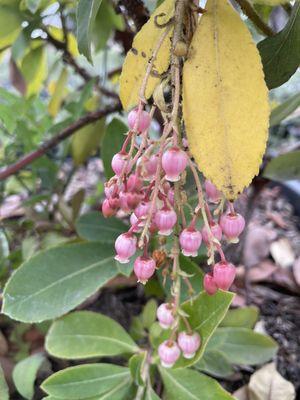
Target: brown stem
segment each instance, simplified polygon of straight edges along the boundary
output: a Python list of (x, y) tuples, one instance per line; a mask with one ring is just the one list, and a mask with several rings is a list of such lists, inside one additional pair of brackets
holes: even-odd
[(263, 21), (259, 15), (248, 1), (249, 0), (235, 0), (239, 5), (244, 14), (250, 19), (259, 30), (267, 36), (272, 36), (275, 34), (271, 28)]
[(52, 138), (46, 141), (36, 150), (20, 158), (17, 162), (10, 165), (0, 170), (0, 180), (3, 180), (17, 172), (33, 162), (35, 160), (46, 154), (49, 150), (58, 145), (58, 144), (72, 135), (78, 130), (83, 127), (96, 121), (110, 114), (121, 110), (121, 104), (117, 103), (106, 108), (89, 113), (82, 117), (65, 129), (60, 133)]

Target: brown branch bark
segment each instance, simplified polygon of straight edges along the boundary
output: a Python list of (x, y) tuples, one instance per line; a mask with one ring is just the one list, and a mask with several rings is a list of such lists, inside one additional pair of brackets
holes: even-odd
[(89, 113), (82, 117), (65, 129), (60, 133), (52, 138), (46, 141), (37, 149), (19, 159), (17, 162), (10, 165), (0, 170), (0, 181), (5, 179), (10, 176), (16, 173), (34, 161), (47, 153), (51, 149), (58, 145), (58, 144), (72, 135), (81, 128), (98, 120), (110, 114), (121, 110), (122, 108), (120, 102), (117, 103), (106, 108)]
[(253, 23), (259, 30), (267, 36), (272, 36), (275, 34), (271, 28), (263, 21), (259, 15), (255, 10), (248, 0), (235, 0), (238, 4), (243, 12)]

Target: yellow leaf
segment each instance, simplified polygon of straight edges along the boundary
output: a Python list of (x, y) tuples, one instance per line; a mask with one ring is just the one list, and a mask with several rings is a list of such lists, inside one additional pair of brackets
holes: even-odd
[[(77, 41), (73, 33), (69, 32), (68, 32), (67, 36), (68, 40), (68, 49), (71, 54), (74, 57), (76, 57), (80, 54), (79, 53), (77, 45)], [(49, 31), (54, 38), (59, 41), (63, 41), (64, 39), (64, 35), (62, 29), (52, 26), (50, 28), (49, 26)]]
[(253, 3), (258, 4), (262, 4), (272, 6), (277, 6), (281, 4), (284, 4), (289, 2), (289, 0), (256, 0), (254, 1), (253, 2)]
[(208, 0), (206, 6), (207, 12), (201, 18), (191, 44), (188, 59), (184, 65), (183, 78), (183, 112), (190, 149), (200, 169), (225, 195), (228, 199), (233, 200), (251, 181), (258, 172), (267, 141), (269, 113), (268, 94), (264, 79), (260, 57), (248, 29), (232, 6), (224, 0)]
[[(149, 60), (166, 27), (162, 28), (156, 25), (156, 20), (160, 26), (167, 22), (173, 17), (174, 11), (174, 0), (165, 0), (155, 11), (149, 20), (136, 35), (133, 42), (132, 48), (128, 53), (125, 59), (122, 72), (120, 79), (120, 97), (123, 107), (127, 110), (137, 105), (139, 98), (139, 94), (146, 71)], [(168, 69), (170, 61), (170, 56), (172, 28), (165, 39), (158, 53), (153, 69), (158, 75), (163, 73)], [(152, 74), (149, 78), (146, 88), (145, 95), (147, 99), (151, 96), (155, 88), (160, 81), (160, 77)]]
[(49, 114), (54, 118), (57, 114), (59, 110), (65, 94), (65, 87), (67, 82), (68, 76), (68, 72), (66, 68), (63, 68), (59, 77), (55, 85), (55, 87), (50, 101), (48, 107)]
[(25, 80), (27, 85), (26, 96), (28, 97), (39, 92), (42, 86), (43, 82), (46, 77), (47, 73), (47, 65), (46, 54), (45, 50), (43, 46), (38, 47), (30, 50), (25, 56), (22, 61), (20, 65), (20, 69), (23, 76)]
[(71, 145), (71, 152), (73, 160), (75, 165), (79, 165), (83, 163), (92, 155), (96, 152), (100, 145), (101, 139), (105, 131), (104, 128), (105, 123), (105, 119), (102, 119), (94, 123), (86, 126), (82, 128), (77, 132), (76, 132), (72, 138)]

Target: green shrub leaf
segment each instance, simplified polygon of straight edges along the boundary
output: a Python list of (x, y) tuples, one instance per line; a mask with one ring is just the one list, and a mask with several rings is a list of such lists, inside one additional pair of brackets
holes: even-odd
[(280, 124), (280, 122), (286, 118), (295, 110), (300, 106), (300, 93), (297, 93), (297, 94), (291, 97), (287, 100), (272, 110), (270, 117), (270, 125), (271, 127)]
[(37, 322), (58, 317), (73, 309), (96, 291), (118, 273), (112, 247), (99, 243), (81, 243), (61, 246), (44, 251), (27, 261), (14, 273), (7, 283), (4, 291), (3, 312), (14, 319), (26, 322)]
[(147, 352), (145, 351), (138, 354), (133, 355), (130, 359), (129, 362), (129, 366), (132, 378), (136, 385), (141, 386), (143, 386), (145, 383), (142, 376), (142, 370), (146, 360), (147, 356)]
[[(48, 394), (66, 400), (76, 400), (85, 399), (90, 397), (104, 395), (101, 397), (96, 397), (100, 400), (105, 398), (104, 394), (111, 392), (109, 395), (112, 396), (113, 390), (125, 388), (129, 386), (130, 380), (130, 372), (128, 368), (118, 366), (111, 364), (100, 363), (98, 364), (89, 364), (72, 367), (65, 369), (54, 374), (44, 381), (41, 388)], [(105, 397), (108, 399), (112, 399), (112, 397)]]
[(17, 363), (13, 371), (13, 380), (16, 387), (19, 393), (25, 398), (29, 400), (33, 399), (34, 393), (34, 384), (36, 377), (38, 371), (42, 364), (45, 360), (45, 355), (41, 354), (36, 354), (26, 358)]
[(284, 154), (272, 159), (267, 165), (263, 173), (263, 176), (272, 180), (276, 181), (283, 182), (287, 180), (298, 179), (300, 178), (300, 150)]
[(195, 368), (202, 371), (219, 378), (224, 378), (229, 376), (233, 374), (234, 370), (232, 366), (228, 360), (223, 353), (217, 350), (213, 350), (209, 351), (206, 351), (200, 361), (196, 365), (195, 363)]
[(162, 368), (160, 370), (165, 387), (165, 400), (213, 400), (234, 400), (234, 398), (219, 385), (215, 380), (204, 375), (196, 371), (188, 369), (181, 369), (173, 370)]
[(257, 321), (259, 315), (259, 311), (257, 307), (253, 306), (248, 306), (250, 307), (236, 308), (238, 309), (229, 310), (220, 324), (220, 327), (236, 327), (253, 328), (255, 324)]
[(0, 366), (0, 398), (3, 400), (9, 400), (9, 393), (8, 388), (1, 365)]
[(65, 359), (80, 359), (94, 357), (114, 356), (125, 353), (132, 353), (138, 351), (138, 347), (124, 329), (116, 322), (110, 318), (97, 313), (86, 311), (74, 312), (54, 322), (50, 329), (46, 339), (46, 348), (49, 353), (54, 356)]

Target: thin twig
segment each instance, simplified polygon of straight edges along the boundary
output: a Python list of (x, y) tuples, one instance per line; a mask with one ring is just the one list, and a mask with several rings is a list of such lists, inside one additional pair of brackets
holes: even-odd
[(21, 158), (15, 163), (8, 166), (0, 170), (0, 180), (3, 180), (19, 171), (34, 161), (47, 153), (51, 149), (58, 145), (58, 144), (72, 135), (81, 128), (98, 120), (110, 114), (121, 110), (121, 104), (117, 103), (106, 108), (89, 113), (82, 117), (65, 129), (60, 133), (42, 144), (38, 149), (26, 155)]
[(239, 5), (244, 14), (250, 19), (259, 30), (267, 36), (272, 36), (275, 34), (271, 28), (263, 21), (259, 15), (248, 1), (249, 0), (235, 0)]

